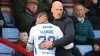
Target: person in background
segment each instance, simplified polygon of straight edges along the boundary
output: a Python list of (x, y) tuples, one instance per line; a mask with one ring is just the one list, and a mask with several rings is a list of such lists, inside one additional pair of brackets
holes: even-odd
[(92, 23), (94, 31), (95, 30), (100, 30), (100, 25), (99, 27), (100, 23), (100, 0), (81, 0), (79, 3), (83, 5), (85, 8), (86, 6), (86, 14), (89, 18), (90, 22)]
[(2, 28), (4, 25), (4, 18), (1, 11), (1, 7), (0, 9), (0, 38), (2, 35)]
[(36, 22), (35, 15), (37, 11), (38, 5), (38, 1), (36, 0), (27, 0), (26, 8), (26, 12), (21, 13), (20, 12), (16, 18), (16, 23), (18, 28), (20, 32), (25, 32), (29, 33), (30, 28), (35, 25)]
[[(64, 35), (62, 38), (52, 41), (50, 41), (46, 40), (43, 44), (46, 48), (52, 47), (56, 47), (57, 48), (56, 51), (56, 56), (72, 56), (72, 54), (71, 49), (67, 49), (67, 50), (62, 47), (71, 43), (73, 43), (74, 33), (74, 26), (72, 20), (65, 14), (67, 13), (63, 11), (63, 7), (62, 3), (58, 1), (55, 1), (52, 3), (51, 12), (49, 16), (49, 19), (52, 19), (51, 23), (59, 27), (62, 31)], [(42, 44), (41, 43), (41, 45), (42, 45)]]
[[(22, 13), (26, 11), (26, 6), (27, 0), (11, 0), (14, 13), (14, 16), (16, 16), (20, 13)], [(20, 9), (19, 10), (19, 8), (20, 8)]]
[(27, 32), (20, 32), (19, 37), (19, 39), (16, 43), (25, 48), (28, 38), (28, 36)]
[(71, 17), (74, 23), (75, 32), (74, 43), (77, 45), (83, 45), (88, 44), (92, 44), (93, 40), (95, 39), (92, 26), (89, 20), (88, 19), (88, 18), (85, 14), (85, 10), (84, 6), (80, 4), (76, 4), (74, 8), (73, 14), (75, 14)]
[[(19, 40), (15, 43), (20, 46), (21, 46), (21, 47), (26, 49), (27, 39), (28, 41), (28, 36), (27, 32), (20, 32), (19, 36)], [(25, 55), (17, 51), (14, 51), (16, 52), (12, 55), (15, 56), (25, 56)]]
[(93, 50), (90, 51), (85, 54), (84, 56), (100, 56), (100, 37), (96, 39), (95, 39), (93, 43)]
[(73, 56), (82, 56), (81, 52), (79, 50), (76, 46), (77, 45), (81, 45), (92, 44), (92, 43), (94, 39), (94, 35), (92, 26), (89, 20), (88, 19), (88, 18), (85, 14), (85, 7), (84, 6), (80, 4), (76, 4), (73, 10), (73, 16), (70, 18), (73, 20), (75, 31), (74, 41), (75, 45), (73, 49), (72, 48), (73, 54)]

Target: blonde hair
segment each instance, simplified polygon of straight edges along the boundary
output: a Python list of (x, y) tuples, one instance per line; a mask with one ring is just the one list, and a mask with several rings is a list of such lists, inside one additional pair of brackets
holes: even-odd
[(75, 11), (77, 6), (82, 6), (85, 10), (85, 7), (81, 4), (76, 4), (73, 9), (73, 16), (76, 16), (76, 11)]

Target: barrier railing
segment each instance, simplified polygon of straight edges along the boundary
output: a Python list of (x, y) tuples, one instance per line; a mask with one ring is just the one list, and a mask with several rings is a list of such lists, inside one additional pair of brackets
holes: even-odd
[(25, 51), (27, 50), (23, 48), (17, 44), (11, 42), (0, 37), (0, 43), (2, 43), (14, 49), (14, 50), (19, 52), (27, 56), (33, 56), (33, 53)]

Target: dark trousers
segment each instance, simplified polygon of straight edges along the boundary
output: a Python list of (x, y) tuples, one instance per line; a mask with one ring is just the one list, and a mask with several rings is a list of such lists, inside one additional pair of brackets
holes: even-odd
[(72, 49), (72, 52), (73, 56), (82, 56), (81, 52), (80, 51), (75, 45)]
[(56, 51), (56, 56), (72, 56), (72, 50), (67, 50), (63, 48), (57, 48)]

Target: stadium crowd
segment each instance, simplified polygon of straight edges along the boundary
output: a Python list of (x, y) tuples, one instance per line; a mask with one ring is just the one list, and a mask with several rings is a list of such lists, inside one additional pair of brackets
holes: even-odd
[[(63, 5), (62, 0), (9, 0), (11, 1), (12, 9), (14, 16), (15, 24), (14, 28), (16, 28), (18, 29), (20, 33), (19, 34), (19, 40), (17, 40), (16, 44), (21, 44), (22, 48), (24, 48), (29, 52), (30, 49), (33, 50), (33, 49), (29, 48), (28, 49), (27, 44), (32, 44), (33, 46), (34, 42), (30, 43), (27, 41), (30, 41), (30, 36), (31, 32), (30, 30), (34, 27), (40, 24), (46, 24), (44, 18), (45, 20), (45, 15), (40, 14), (39, 16), (38, 14), (45, 11), (47, 13), (46, 17), (47, 16), (48, 23), (50, 23), (58, 27), (59, 27), (63, 34), (64, 35), (60, 38), (52, 41), (44, 39), (44, 41), (42, 44), (41, 42), (39, 47), (45, 50), (45, 49), (52, 48), (50, 47), (54, 48), (56, 47), (55, 55), (53, 56), (83, 56), (83, 55), (77, 46), (78, 45), (90, 45), (92, 48), (92, 50), (84, 54), (84, 56), (100, 56), (100, 36), (97, 38), (95, 38), (94, 30), (96, 30), (100, 31), (100, 13), (100, 0), (77, 0), (77, 2), (75, 2), (72, 9), (73, 9), (73, 11), (72, 15), (69, 16), (68, 14), (68, 10), (65, 9), (68, 9), (64, 6)], [(9, 28), (10, 26), (6, 24), (2, 11), (0, 6), (0, 37), (2, 37), (2, 28)], [(19, 55), (24, 56), (26, 55), (20, 53), (16, 51), (14, 55), (17, 56), (17, 54), (21, 54)], [(34, 51), (32, 51), (30, 51), (35, 53), (35, 49)], [(63, 47), (66, 46), (67, 46), (67, 48)], [(34, 46), (35, 48), (35, 45)]]

